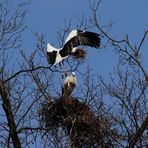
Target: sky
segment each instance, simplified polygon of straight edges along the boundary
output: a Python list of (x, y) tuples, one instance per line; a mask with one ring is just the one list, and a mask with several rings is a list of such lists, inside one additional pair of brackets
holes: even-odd
[[(28, 8), (26, 19), (26, 23), (28, 26), (24, 38), (24, 46), (28, 48), (33, 48), (34, 44), (33, 44), (33, 37), (32, 30), (33, 32), (37, 31), (44, 34), (46, 36), (46, 40), (52, 44), (57, 47), (59, 46), (57, 37), (57, 33), (60, 29), (60, 27), (64, 28), (64, 21), (67, 20), (67, 21), (71, 20), (73, 29), (75, 29), (79, 22), (76, 16), (82, 16), (82, 14), (89, 17), (91, 13), (89, 7), (89, 0), (74, 0), (76, 1), (68, 0), (61, 0), (63, 1), (57, 0), (33, 0)], [(111, 21), (114, 22), (112, 29), (110, 33), (112, 36), (120, 39), (125, 37), (128, 34), (132, 42), (135, 43), (142, 37), (143, 33), (148, 27), (148, 18), (147, 14), (148, 14), (147, 9), (148, 1), (146, 0), (139, 1), (131, 0), (123, 0), (125, 1), (118, 0), (114, 0), (106, 1), (108, 0), (103, 0), (98, 12), (99, 19), (102, 24), (106, 24)], [(100, 66), (105, 62), (105, 58), (113, 60), (112, 56), (110, 56), (110, 52), (108, 48), (105, 51), (98, 53), (96, 59), (98, 58), (98, 62)], [(94, 52), (94, 49), (90, 49), (90, 50)]]
[[(84, 13), (85, 17), (90, 17), (91, 13), (89, 6), (89, 0), (33, 0), (30, 4), (27, 9), (27, 13), (25, 21), (28, 27), (23, 34), (23, 49), (31, 52), (36, 47), (36, 43), (35, 38), (32, 32), (38, 32), (44, 34), (46, 37), (46, 41), (51, 43), (58, 48), (59, 45), (57, 37), (57, 31), (60, 31), (60, 27), (64, 28), (64, 21), (67, 20), (67, 21), (71, 20), (73, 29), (75, 29), (79, 24), (78, 17), (79, 19)], [(139, 43), (140, 38), (141, 39), (144, 32), (148, 27), (148, 10), (147, 8), (148, 4), (148, 0), (102, 0), (99, 10), (97, 14), (99, 19), (102, 24), (106, 25), (110, 21), (114, 22), (111, 30), (109, 34), (113, 37), (115, 37), (118, 39), (122, 39), (128, 34), (130, 40), (135, 44)], [(103, 49), (98, 52), (97, 50), (90, 48), (86, 48), (88, 53), (87, 59), (85, 64), (81, 66), (79, 70), (86, 73), (86, 66), (89, 64), (93, 72), (101, 75), (108, 79), (110, 72), (113, 72), (113, 66), (116, 66), (118, 59), (118, 55), (108, 46), (107, 49)], [(143, 55), (143, 61), (145, 65), (148, 71), (148, 65), (146, 61), (148, 53), (148, 49), (146, 43), (145, 43), (142, 49)], [(79, 82), (81, 83), (82, 78), (78, 77)], [(48, 65), (48, 63), (44, 63), (47, 65)], [(82, 84), (77, 84), (80, 85)]]
[[(78, 17), (80, 19), (84, 13), (85, 18), (91, 16), (91, 13), (89, 5), (89, 0), (32, 0), (32, 1), (28, 8), (27, 16), (25, 21), (28, 27), (24, 34), (24, 44), (23, 42), (24, 49), (29, 50), (29, 51), (36, 47), (36, 43), (35, 38), (32, 32), (36, 32), (36, 31), (45, 35), (46, 41), (52, 43), (55, 47), (59, 47), (59, 43), (57, 37), (57, 32), (60, 31), (60, 28), (64, 28), (64, 21), (69, 21), (70, 19), (72, 23), (72, 29), (75, 29), (79, 23)], [(110, 21), (114, 22), (111, 30), (109, 34), (117, 39), (122, 39), (128, 34), (130, 40), (133, 44), (137, 44), (142, 37), (145, 30), (148, 29), (148, 15), (147, 17), (148, 11), (147, 7), (148, 5), (148, 0), (123, 0), (125, 1), (117, 0), (102, 0), (102, 2), (97, 13), (99, 21), (104, 25), (108, 24)], [(113, 72), (113, 67), (116, 66), (118, 59), (118, 55), (109, 47), (106, 48), (108, 49), (104, 49), (99, 52), (92, 48), (86, 48), (88, 53), (86, 62), (80, 68), (81, 72), (86, 72), (86, 66), (89, 64), (93, 72), (97, 74), (103, 75), (107, 80), (110, 72)], [(142, 52), (144, 52), (144, 59), (147, 58), (148, 51), (145, 49), (146, 45), (145, 45)], [(148, 65), (146, 65), (147, 70), (148, 69)]]

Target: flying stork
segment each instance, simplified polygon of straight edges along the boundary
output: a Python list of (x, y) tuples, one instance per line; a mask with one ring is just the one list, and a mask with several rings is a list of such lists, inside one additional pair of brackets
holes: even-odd
[[(47, 46), (47, 59), (49, 64), (54, 65), (54, 66), (62, 61), (70, 55), (74, 55), (75, 57), (75, 53), (80, 53), (78, 52), (77, 52), (80, 48), (77, 47), (81, 45), (84, 46), (88, 46), (96, 48), (99, 48), (100, 46), (100, 39), (101, 41), (99, 34), (93, 32), (78, 30), (72, 30), (66, 39), (65, 43), (64, 43), (63, 47), (59, 48), (59, 49), (54, 47), (48, 43)], [(82, 52), (81, 53), (82, 55)]]
[(70, 96), (77, 84), (77, 82), (76, 77), (74, 72), (72, 72), (70, 76), (66, 77), (65, 81), (64, 82), (62, 88), (62, 96), (63, 98), (67, 98), (70, 97)]

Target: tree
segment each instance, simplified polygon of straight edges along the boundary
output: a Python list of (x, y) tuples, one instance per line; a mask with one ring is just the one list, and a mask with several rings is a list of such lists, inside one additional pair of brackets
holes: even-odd
[(10, 98), (10, 84), (5, 84), (5, 79), (9, 76), (8, 74), (8, 70), (9, 64), (8, 66), (8, 61), (10, 57), (9, 53), (13, 52), (10, 50), (19, 48), (20, 46), (21, 40), (20, 36), (24, 29), (25, 29), (25, 25), (23, 25), (24, 20), (25, 12), (24, 8), (27, 3), (20, 3), (15, 11), (12, 13), (9, 6), (9, 1), (5, 0), (0, 3), (0, 10), (1, 14), (0, 19), (0, 55), (1, 59), (0, 72), (0, 89), (1, 99), (0, 99), (6, 118), (1, 113), (1, 119), (2, 119), (0, 124), (1, 134), (1, 138), (0, 142), (3, 148), (6, 144), (9, 148), (10, 140), (11, 139), (14, 146), (15, 147), (21, 147), (20, 139), (19, 139), (17, 131), (17, 126), (14, 117), (13, 107)]
[[(108, 83), (101, 75), (95, 78), (89, 67), (84, 75), (80, 74), (84, 77), (84, 82), (81, 91), (83, 95), (80, 96), (72, 95), (68, 98), (63, 98), (61, 90), (62, 82), (57, 84), (55, 79), (61, 79), (54, 74), (61, 75), (62, 71), (58, 67), (55, 69), (45, 64), (46, 56), (46, 39), (42, 34), (36, 33), (35, 34), (37, 45), (36, 49), (29, 54), (20, 49), (21, 45), (21, 35), (25, 28), (24, 21), (26, 11), (25, 7), (29, 4), (25, 2), (20, 3), (14, 12), (10, 7), (10, 0), (2, 0), (0, 7), (0, 57), (1, 61), (0, 68), (0, 100), (2, 113), (0, 115), (0, 147), (31, 147), (35, 142), (38, 146), (40, 141), (42, 147), (97, 147), (148, 147), (147, 138), (147, 127), (148, 123), (147, 106), (147, 91), (148, 77), (146, 69), (142, 62), (142, 56), (143, 54), (141, 50), (142, 46), (146, 41), (148, 31), (145, 31), (138, 45), (134, 46), (128, 36), (129, 35), (120, 40), (115, 39), (108, 33), (113, 24), (105, 25), (100, 24), (97, 14), (101, 1), (90, 1), (91, 17), (88, 19), (82, 18), (78, 27), (79, 28), (87, 29), (92, 27), (99, 31), (103, 41), (106, 41), (105, 45), (102, 44), (102, 48), (108, 46), (112, 47), (119, 57), (119, 61), (115, 70), (115, 74), (112, 74)], [(69, 59), (65, 60), (67, 69), (67, 72), (74, 71), (80, 71), (79, 67), (86, 60), (80, 60), (70, 57)], [(57, 33), (61, 44), (64, 42), (65, 37), (71, 28), (70, 23)], [(19, 61), (14, 61), (15, 65), (13, 68), (9, 60), (11, 59), (12, 53), (14, 53), (20, 56)], [(112, 101), (107, 104), (104, 100), (109, 97)]]
[[(110, 36), (108, 32), (103, 29), (98, 21), (97, 16), (97, 11), (99, 4), (98, 2), (98, 4), (95, 8), (94, 5), (91, 5), (93, 17), (92, 22), (103, 35), (107, 38), (108, 42), (114, 49), (118, 53), (119, 57), (119, 63), (117, 64), (116, 73), (114, 77), (112, 75), (109, 83), (104, 81), (101, 77), (100, 79), (99, 77), (100, 83), (105, 93), (118, 102), (117, 104), (119, 108), (118, 109), (119, 114), (117, 124), (120, 128), (119, 132), (121, 132), (120, 137), (121, 143), (120, 143), (123, 147), (127, 146), (131, 148), (138, 147), (146, 147), (148, 146), (147, 139), (147, 127), (148, 123), (147, 108), (147, 91), (148, 77), (146, 69), (143, 64), (142, 47), (146, 40), (148, 34), (148, 30), (145, 31), (141, 39), (137, 45), (133, 44), (132, 43), (128, 36), (128, 35), (122, 39), (121, 40), (117, 40)], [(125, 66), (125, 68), (122, 67)]]

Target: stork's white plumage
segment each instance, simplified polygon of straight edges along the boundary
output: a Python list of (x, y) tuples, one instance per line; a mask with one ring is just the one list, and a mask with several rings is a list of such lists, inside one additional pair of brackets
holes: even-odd
[(70, 96), (77, 84), (77, 82), (76, 77), (74, 72), (72, 72), (70, 76), (66, 77), (66, 78), (63, 84), (62, 91), (62, 95), (64, 98), (68, 98)]
[(64, 43), (63, 47), (58, 49), (52, 46), (48, 43), (47, 46), (47, 59), (49, 64), (56, 65), (58, 63), (59, 63), (70, 55), (72, 55), (77, 51), (77, 47), (81, 45), (86, 46), (94, 47), (95, 48), (99, 48), (100, 46), (100, 40), (101, 40), (99, 36), (99, 34), (93, 32), (78, 30), (72, 30), (66, 39), (65, 43)]

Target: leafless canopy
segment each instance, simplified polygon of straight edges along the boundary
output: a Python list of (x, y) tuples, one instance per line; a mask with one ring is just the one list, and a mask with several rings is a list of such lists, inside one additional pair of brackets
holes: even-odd
[[(90, 7), (91, 13), (90, 17), (82, 16), (77, 27), (83, 29), (88, 29), (92, 28), (99, 32), (103, 41), (101, 45), (102, 49), (108, 46), (112, 47), (113, 51), (118, 55), (119, 59), (114, 73), (110, 75), (109, 81), (106, 81), (102, 75), (94, 75), (89, 68), (83, 74), (79, 68), (85, 61), (71, 58), (65, 60), (67, 69), (67, 72), (76, 71), (83, 79), (83, 84), (77, 88), (72, 96), (66, 99), (61, 97), (61, 86), (62, 84), (60, 75), (62, 71), (58, 68), (54, 69), (47, 64), (46, 57), (46, 40), (45, 36), (35, 32), (35, 37), (37, 41), (35, 50), (28, 54), (21, 49), (22, 33), (26, 27), (24, 19), (28, 2), (22, 1), (14, 10), (10, 0), (1, 0), (0, 5), (0, 86), (0, 147), (30, 147), (34, 144), (44, 147), (101, 147), (128, 147), (132, 148), (137, 147), (148, 147), (148, 136), (147, 132), (148, 122), (148, 114), (147, 110), (148, 106), (147, 98), (148, 84), (148, 77), (147, 70), (144, 64), (143, 51), (143, 46), (146, 41), (148, 34), (147, 29), (137, 44), (133, 44), (132, 39), (129, 39), (128, 35), (119, 40), (110, 35), (110, 31), (112, 27), (112, 23), (105, 25), (100, 22), (97, 15), (101, 1), (90, 1)], [(61, 45), (71, 28), (71, 23), (66, 23), (65, 27), (60, 29), (57, 33), (58, 38)], [(14, 60), (12, 52), (19, 56), (19, 60)], [(11, 66), (14, 62), (15, 67)], [(106, 100), (110, 100), (108, 103)]]

